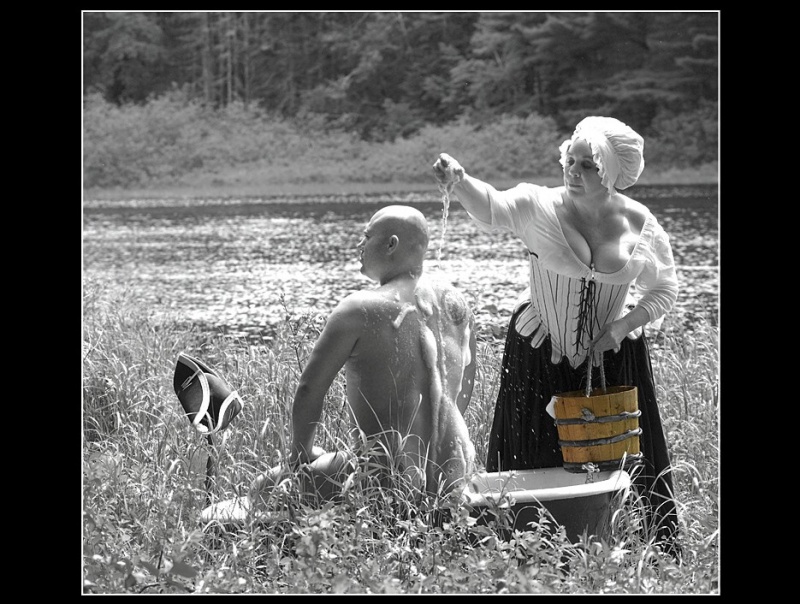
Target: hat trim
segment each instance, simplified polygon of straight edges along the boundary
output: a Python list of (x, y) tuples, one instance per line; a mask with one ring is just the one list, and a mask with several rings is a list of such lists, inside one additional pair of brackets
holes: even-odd
[(203, 371), (199, 375), (202, 391), (202, 401), (199, 409), (192, 423), (193, 426), (202, 432), (206, 433), (208, 429), (204, 430), (200, 429), (199, 423), (207, 416), (209, 417), (209, 424), (212, 428), (213, 426), (210, 415), (208, 411), (210, 404), (210, 387), (208, 383), (208, 379)]
[[(200, 366), (199, 361), (184, 353), (179, 353), (179, 360), (194, 370), (194, 374), (182, 383), (182, 390), (185, 390), (193, 381), (195, 377), (199, 377), (202, 391), (202, 399), (201, 404), (192, 421), (192, 426), (200, 432), (206, 433), (209, 429), (199, 424), (208, 416), (211, 421), (208, 411), (210, 404), (210, 387), (204, 370), (208, 368)], [(209, 420), (209, 425), (213, 428), (213, 423)]]
[[(233, 390), (226, 398), (220, 406), (217, 425), (212, 430), (202, 433), (209, 435), (218, 432), (224, 424), (225, 419), (228, 408), (235, 400), (238, 400), (241, 406), (244, 406), (243, 402), (239, 396), (237, 391)], [(208, 424), (213, 426), (213, 418), (208, 414), (209, 419)]]
[[(212, 416), (209, 411), (211, 404), (211, 390), (207, 375), (213, 375), (227, 383), (216, 371), (186, 353), (180, 352), (178, 360), (195, 372), (182, 382), (180, 390), (184, 390), (192, 384), (195, 378), (199, 377), (202, 393), (202, 400), (199, 408), (191, 424), (197, 431), (205, 435), (211, 435), (221, 430), (226, 424), (225, 420), (229, 407), (237, 400), (240, 406), (244, 408), (244, 403), (236, 390), (232, 390), (220, 405), (216, 425)], [(203, 424), (204, 419), (207, 425)]]
[(178, 356), (178, 360), (198, 371), (211, 374), (222, 379), (222, 377), (215, 370), (201, 362), (201, 361), (181, 351)]

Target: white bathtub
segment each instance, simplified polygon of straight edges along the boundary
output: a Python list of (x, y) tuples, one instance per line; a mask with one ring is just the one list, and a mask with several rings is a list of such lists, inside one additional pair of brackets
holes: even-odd
[[(590, 534), (601, 534), (608, 524), (612, 507), (622, 497), (626, 496), (631, 483), (629, 474), (622, 470), (594, 473), (592, 482), (587, 482), (587, 473), (571, 473), (560, 468), (550, 468), (475, 474), (462, 491), (463, 499), (471, 514), (482, 523), (487, 523), (497, 518), (493, 511), (499, 505), (508, 505), (513, 511), (513, 529), (530, 530), (529, 522), (539, 522), (538, 508), (544, 507), (555, 522), (564, 526), (571, 541), (576, 542), (585, 530)], [(247, 522), (251, 512), (246, 496), (215, 503), (202, 511), (201, 520), (204, 524), (235, 526), (240, 526)], [(281, 515), (262, 512), (249, 519), (268, 523)], [(513, 504), (503, 498), (509, 494), (513, 499)]]
[[(584, 531), (590, 534), (602, 534), (608, 525), (613, 506), (628, 494), (631, 483), (630, 475), (624, 470), (606, 471), (593, 474), (593, 481), (587, 481), (587, 474), (566, 472), (563, 468), (548, 468), (476, 474), (463, 489), (464, 499), (472, 514), (481, 522), (487, 523), (497, 518), (493, 511), (498, 505), (510, 507), (513, 512), (513, 529), (530, 530), (530, 523), (539, 521), (539, 509), (545, 508), (555, 522), (564, 526), (570, 541), (577, 542)], [(513, 502), (505, 498), (509, 494)]]

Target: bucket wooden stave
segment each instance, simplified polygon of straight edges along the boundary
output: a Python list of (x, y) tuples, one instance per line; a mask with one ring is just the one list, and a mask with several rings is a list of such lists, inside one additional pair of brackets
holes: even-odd
[(565, 470), (572, 472), (587, 472), (586, 465), (591, 463), (601, 471), (618, 468), (622, 460), (635, 461), (641, 458), (639, 439), (641, 432), (639, 425), (638, 393), (636, 386), (616, 386), (594, 390), (587, 396), (585, 391), (571, 391), (555, 395), (554, 410)]

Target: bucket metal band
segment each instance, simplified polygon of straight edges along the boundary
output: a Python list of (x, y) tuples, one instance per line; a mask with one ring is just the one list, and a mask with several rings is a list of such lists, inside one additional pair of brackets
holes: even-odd
[(613, 415), (594, 417), (591, 419), (583, 418), (574, 418), (556, 419), (555, 422), (557, 426), (562, 425), (581, 425), (589, 423), (606, 423), (637, 418), (641, 416), (641, 410), (637, 410), (633, 412), (623, 412), (617, 415)]
[(561, 447), (584, 447), (600, 445), (611, 444), (622, 441), (635, 436), (639, 436), (642, 432), (642, 428), (637, 428), (615, 436), (597, 439), (585, 440), (569, 440), (559, 440), (558, 443)]
[[(591, 462), (601, 471), (613, 471), (621, 468), (627, 469), (643, 463), (644, 457), (642, 452), (635, 454), (626, 454), (624, 461), (619, 459), (606, 461), (599, 461)], [(570, 473), (586, 473), (587, 471), (585, 467), (587, 462), (563, 462), (563, 468)]]

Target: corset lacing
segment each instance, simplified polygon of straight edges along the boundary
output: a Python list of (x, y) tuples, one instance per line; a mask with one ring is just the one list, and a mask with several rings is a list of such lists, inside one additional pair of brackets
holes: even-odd
[[(581, 278), (581, 285), (578, 322), (575, 331), (575, 349), (584, 348), (587, 352), (587, 373), (586, 396), (590, 395), (592, 389), (591, 378), (593, 361), (592, 341), (594, 337), (594, 327), (597, 320), (595, 291), (596, 287), (594, 263), (590, 265), (591, 272), (588, 278)], [(600, 364), (601, 388), (605, 390), (606, 384), (603, 360), (601, 355)], [(584, 336), (589, 343), (585, 346), (581, 346)]]

